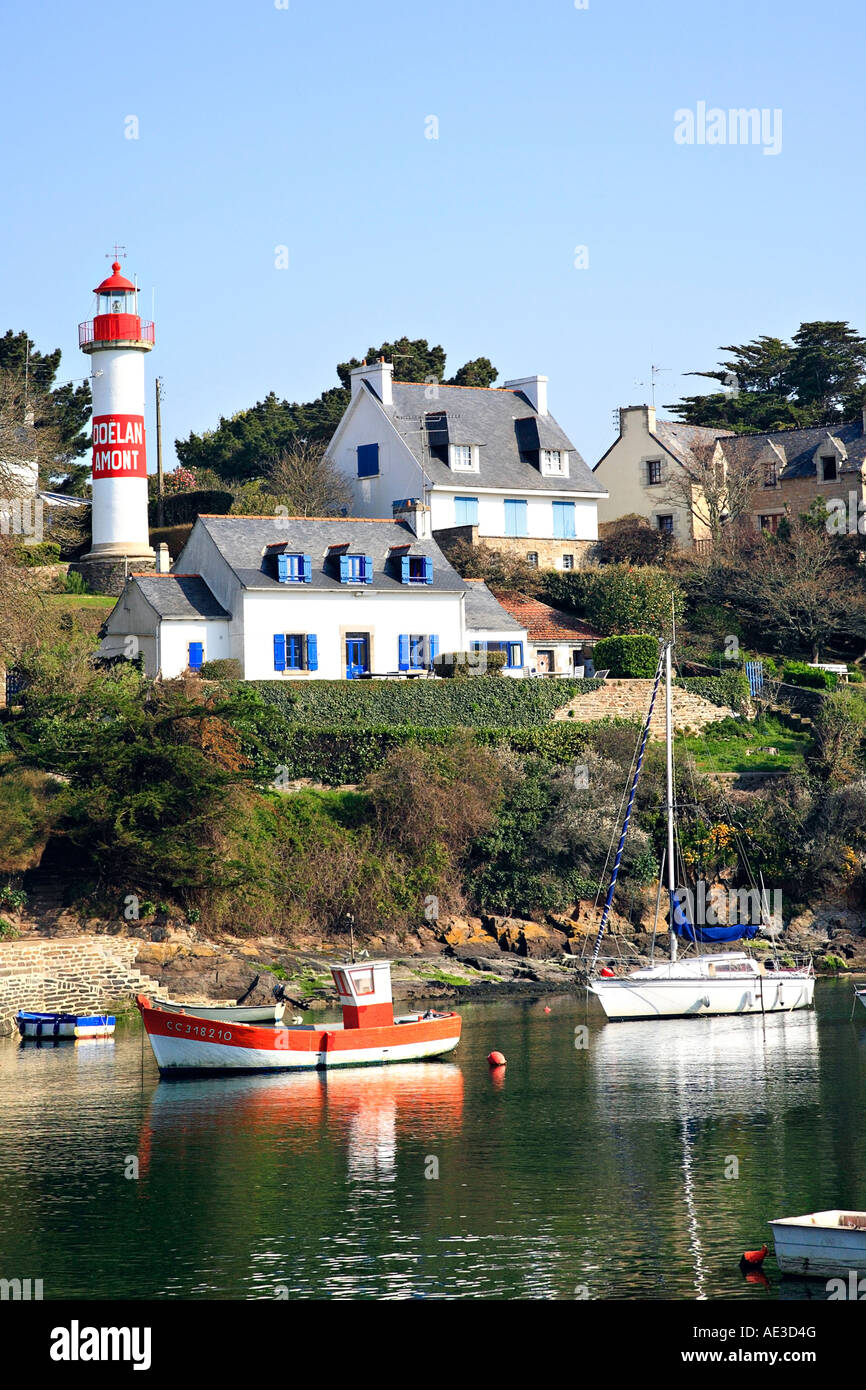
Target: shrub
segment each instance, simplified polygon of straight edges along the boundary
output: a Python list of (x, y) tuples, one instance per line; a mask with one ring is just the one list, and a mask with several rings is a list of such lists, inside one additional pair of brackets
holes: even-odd
[[(194, 522), (199, 514), (227, 515), (233, 502), (233, 493), (221, 490), (193, 490), (173, 493), (165, 496), (163, 506), (164, 528), (173, 527)], [(158, 501), (152, 499), (148, 506), (149, 521), (155, 526), (158, 521)]]
[(60, 559), (60, 545), (52, 541), (41, 541), (31, 545), (23, 544), (15, 547), (14, 557), (17, 564), (27, 567), (37, 567), (57, 563)]
[(717, 676), (677, 678), (675, 684), (691, 693), (698, 695), (719, 707), (729, 707), (738, 712), (742, 712), (748, 708), (750, 697), (750, 690), (747, 678), (744, 673), (734, 670)]
[(213, 680), (240, 680), (242, 676), (242, 665), (239, 660), (232, 658), (223, 658), (204, 662), (200, 669), (201, 678)]
[(8, 907), (14, 911), (19, 911), (25, 906), (27, 899), (27, 894), (23, 890), (14, 888), (8, 884), (0, 887), (0, 904)]
[(545, 573), (543, 596), (555, 606), (581, 615), (606, 635), (621, 633), (651, 633), (662, 636), (670, 632), (672, 597), (677, 621), (681, 620), (684, 604), (684, 593), (674, 578), (665, 570), (649, 565), (632, 567), (623, 563), (603, 566), (591, 566), (579, 571)]
[(192, 528), (192, 522), (174, 526), (167, 526), (160, 528), (151, 528), (149, 534), (151, 546), (155, 549), (159, 544), (164, 542), (168, 548), (170, 556), (173, 561), (177, 559), (190, 535)]
[(789, 661), (784, 664), (783, 673), (783, 680), (787, 683), (807, 688), (812, 688), (822, 690), (835, 690), (838, 682), (837, 677), (834, 673), (811, 667), (807, 663), (798, 661)]
[(87, 584), (82, 574), (79, 571), (71, 570), (66, 574), (62, 592), (69, 594), (83, 595), (89, 592)]
[(617, 678), (650, 678), (655, 675), (659, 660), (659, 643), (655, 637), (648, 635), (623, 635), (606, 638), (596, 643), (593, 659), (596, 669), (609, 668), (611, 676)]
[(9, 939), (13, 939), (19, 936), (18, 928), (6, 918), (0, 916), (0, 940)]

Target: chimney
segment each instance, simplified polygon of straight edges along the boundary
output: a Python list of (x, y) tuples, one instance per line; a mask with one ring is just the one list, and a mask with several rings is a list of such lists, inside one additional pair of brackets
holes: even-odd
[(350, 373), (352, 398), (362, 389), (362, 383), (367, 380), (383, 405), (389, 407), (393, 404), (392, 382), (393, 378), (393, 364), (385, 361), (384, 357), (380, 357), (374, 365), (368, 365), (365, 359), (360, 367), (353, 369)]
[(156, 547), (156, 573), (166, 574), (170, 572), (171, 562), (167, 543), (163, 542)]
[(409, 498), (396, 500), (392, 504), (392, 512), (395, 521), (406, 523), (418, 539), (428, 539), (432, 538), (431, 513), (430, 508), (418, 499)]
[(547, 394), (548, 380), (547, 376), (529, 376), (524, 378), (506, 381), (504, 385), (505, 389), (512, 389), (521, 391), (529, 400), (539, 415), (546, 416), (548, 412)]
[(656, 426), (656, 413), (655, 406), (641, 405), (620, 408), (619, 412), (620, 428), (620, 434), (624, 435), (636, 429), (641, 432), (654, 433)]

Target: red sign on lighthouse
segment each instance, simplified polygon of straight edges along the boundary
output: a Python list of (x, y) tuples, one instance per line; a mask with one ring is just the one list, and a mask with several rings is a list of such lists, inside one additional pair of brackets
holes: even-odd
[(94, 481), (107, 477), (143, 477), (147, 476), (144, 419), (142, 415), (114, 414), (92, 417), (92, 439), (93, 445), (92, 468)]

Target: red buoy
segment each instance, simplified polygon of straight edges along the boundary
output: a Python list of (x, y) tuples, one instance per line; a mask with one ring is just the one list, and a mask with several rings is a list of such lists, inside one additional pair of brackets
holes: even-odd
[(760, 1250), (745, 1251), (741, 1260), (747, 1265), (753, 1267), (760, 1267), (768, 1253), (768, 1248), (767, 1244), (763, 1244)]
[(503, 1054), (498, 1051), (492, 1051), (488, 1056), (487, 1060), (491, 1067), (504, 1067), (506, 1064), (506, 1060)]
[(549, 1006), (544, 1006), (544, 1010), (543, 1010), (545, 1014), (550, 1014), (551, 1010)]

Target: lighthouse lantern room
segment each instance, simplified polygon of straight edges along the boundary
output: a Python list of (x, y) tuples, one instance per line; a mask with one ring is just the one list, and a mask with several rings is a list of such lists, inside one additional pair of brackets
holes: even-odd
[(79, 325), (79, 346), (92, 360), (91, 380), (93, 401), (92, 438), (92, 547), (79, 565), (91, 586), (104, 592), (120, 592), (128, 570), (152, 568), (155, 557), (149, 543), (145, 414), (145, 355), (154, 347), (154, 325), (139, 318), (137, 286), (122, 274), (119, 260), (112, 262), (112, 273), (95, 288), (95, 316)]

